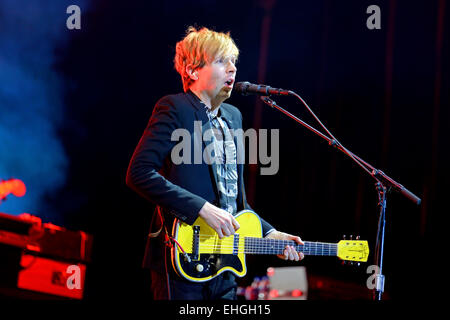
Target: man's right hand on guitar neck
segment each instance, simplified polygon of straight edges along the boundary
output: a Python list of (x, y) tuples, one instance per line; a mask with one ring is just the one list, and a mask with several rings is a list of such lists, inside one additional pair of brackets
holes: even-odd
[(209, 226), (216, 231), (220, 239), (224, 237), (232, 235), (240, 228), (239, 224), (232, 214), (222, 209), (215, 206), (208, 202), (206, 202), (199, 212), (199, 216), (202, 217)]

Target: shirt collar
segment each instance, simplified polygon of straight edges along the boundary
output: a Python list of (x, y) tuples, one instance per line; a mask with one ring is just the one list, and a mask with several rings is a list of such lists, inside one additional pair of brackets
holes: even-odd
[(204, 103), (204, 102), (200, 100), (201, 99), (190, 90), (188, 90), (188, 93), (195, 98), (195, 100), (199, 103), (204, 107), (209, 119), (211, 120), (212, 119), (218, 116), (220, 116), (219, 112), (220, 110), (220, 106), (214, 110), (212, 111), (211, 112), (211, 108)]

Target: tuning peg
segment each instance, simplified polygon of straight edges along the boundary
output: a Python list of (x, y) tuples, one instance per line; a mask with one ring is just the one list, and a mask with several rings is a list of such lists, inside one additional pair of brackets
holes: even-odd
[(360, 240), (360, 236), (358, 236), (360, 235), (356, 236), (356, 240)]
[(346, 240), (346, 235), (343, 235), (343, 240)]
[(349, 238), (351, 240), (353, 240), (353, 235), (350, 235)]
[(341, 265), (345, 266), (347, 263), (347, 261), (343, 260), (341, 263)]

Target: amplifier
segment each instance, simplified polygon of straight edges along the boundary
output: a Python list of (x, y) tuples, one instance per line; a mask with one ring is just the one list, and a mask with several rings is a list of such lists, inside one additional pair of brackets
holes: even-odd
[[(16, 216), (0, 213), (0, 293), (8, 295), (8, 292), (15, 292), (14, 296), (21, 296), (22, 289), (24, 293), (36, 292), (44, 294), (47, 298), (56, 297), (62, 297), (74, 299), (82, 299), (84, 291), (84, 286), (86, 271), (86, 264), (91, 262), (92, 236), (82, 231), (71, 231), (59, 226), (48, 223), (42, 223), (40, 218), (27, 214)], [(22, 296), (29, 297), (28, 293)]]
[(38, 255), (75, 261), (90, 262), (93, 237), (82, 231), (71, 231), (59, 226), (54, 225), (50, 223), (42, 223), (41, 218), (27, 214), (22, 214), (18, 216), (14, 216), (0, 213), (0, 243), (8, 244), (22, 248), (32, 252), (39, 253)]
[(59, 296), (76, 299), (82, 299), (84, 290), (84, 285), (86, 266), (80, 263), (76, 264), (72, 264), (55, 260), (40, 257), (23, 253), (21, 257), (20, 265), (21, 269), (18, 274), (17, 287), (21, 289), (29, 290)]

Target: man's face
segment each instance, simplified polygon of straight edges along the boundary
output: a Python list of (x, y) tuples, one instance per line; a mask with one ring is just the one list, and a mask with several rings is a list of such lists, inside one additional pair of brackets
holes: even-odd
[(230, 97), (234, 83), (237, 69), (235, 65), (236, 61), (236, 57), (232, 56), (227, 56), (225, 57), (217, 57), (212, 63), (208, 63), (202, 68), (197, 70), (198, 79), (196, 82), (196, 88), (201, 90), (209, 96), (211, 100), (219, 101), (221, 102)]

